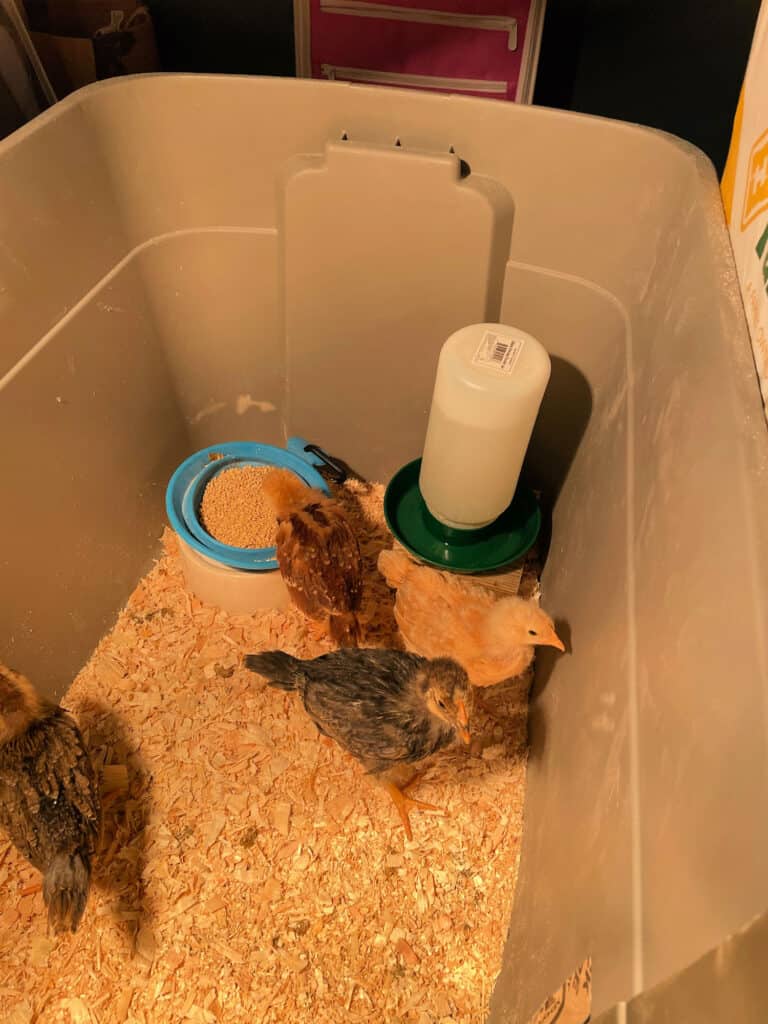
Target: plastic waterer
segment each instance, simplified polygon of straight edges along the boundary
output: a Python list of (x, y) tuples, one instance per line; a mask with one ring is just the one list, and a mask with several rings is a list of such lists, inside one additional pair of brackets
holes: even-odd
[(495, 570), (522, 557), (536, 539), (541, 519), (536, 500), (528, 488), (518, 486), (520, 473), (551, 370), (549, 354), (537, 339), (520, 329), (491, 322), (462, 327), (448, 338), (440, 351), (422, 459), (404, 466), (388, 485), (385, 508), (390, 528), (404, 546), (422, 560), (452, 571), (475, 572)]
[(202, 523), (199, 510), (205, 488), (216, 475), (233, 467), (254, 466), (272, 466), (290, 469), (309, 486), (329, 495), (328, 485), (316, 467), (328, 462), (316, 447), (299, 438), (289, 438), (286, 448), (249, 442), (227, 442), (201, 449), (183, 461), (171, 476), (166, 491), (166, 513), (178, 540), (180, 556), (187, 588), (201, 600), (235, 614), (246, 614), (268, 608), (286, 609), (291, 601), (279, 571), (275, 547), (257, 548), (241, 548), (219, 542), (208, 533)]
[(445, 343), (440, 354), (422, 460), (419, 485), (429, 512), (444, 525), (455, 529), (476, 530), (488, 526), (502, 514), (513, 499), (533, 427), (551, 373), (550, 359), (544, 347), (531, 335), (514, 328), (496, 324), (471, 325), (454, 333)]

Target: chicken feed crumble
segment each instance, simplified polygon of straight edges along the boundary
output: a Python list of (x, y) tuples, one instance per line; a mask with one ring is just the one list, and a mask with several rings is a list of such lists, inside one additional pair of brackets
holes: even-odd
[[(7, 842), (0, 842), (0, 1004), (5, 1024), (272, 1024), (289, 1021), (323, 1024), (479, 1024), (484, 1021), (501, 958), (516, 881), (524, 797), (528, 679), (519, 679), (488, 694), (506, 729), (481, 717), (473, 722), (474, 748), (438, 754), (413, 795), (446, 808), (450, 815), (413, 814), (414, 841), (408, 843), (388, 797), (339, 746), (323, 742), (296, 697), (270, 688), (240, 665), (244, 653), (279, 648), (301, 657), (317, 656), (332, 647), (296, 610), (238, 617), (203, 604), (185, 592), (173, 535), (168, 532), (162, 557), (136, 588), (121, 615), (61, 702), (78, 720), (98, 766), (128, 765), (128, 791), (105, 795), (104, 834), (85, 917), (75, 936), (48, 938), (38, 875)], [(365, 606), (371, 613), (364, 644), (399, 647), (392, 610), (393, 596), (376, 570), (377, 555), (392, 542), (382, 518), (383, 487), (350, 481), (339, 492), (360, 538), (365, 567)]]
[(262, 495), (262, 481), (265, 474), (271, 471), (271, 466), (237, 466), (220, 471), (209, 481), (204, 490), (200, 508), (201, 523), (209, 534), (219, 542), (242, 548), (261, 548), (274, 546), (276, 540), (277, 524), (274, 514)]

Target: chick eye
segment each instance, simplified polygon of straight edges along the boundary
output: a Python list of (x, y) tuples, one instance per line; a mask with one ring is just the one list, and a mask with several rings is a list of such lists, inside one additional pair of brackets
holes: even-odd
[(528, 635), (532, 636), (536, 636), (538, 635), (536, 631), (532, 629), (529, 629), (528, 631)]

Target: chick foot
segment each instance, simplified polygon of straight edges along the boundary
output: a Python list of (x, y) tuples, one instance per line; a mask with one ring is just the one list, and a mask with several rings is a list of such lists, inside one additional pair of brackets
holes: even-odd
[(411, 788), (417, 780), (413, 779), (407, 786), (401, 789), (394, 782), (385, 782), (385, 787), (396, 807), (408, 840), (412, 841), (413, 837), (409, 817), (409, 811), (417, 809), (431, 811), (441, 814), (445, 814), (444, 810), (438, 806), (411, 798), (407, 794), (407, 790)]

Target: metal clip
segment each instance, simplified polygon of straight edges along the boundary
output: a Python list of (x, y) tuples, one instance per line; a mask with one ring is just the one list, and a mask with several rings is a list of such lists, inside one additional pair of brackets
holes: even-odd
[(343, 464), (333, 458), (317, 445), (312, 444), (308, 444), (304, 446), (304, 452), (313, 455), (321, 460), (329, 470), (334, 482), (341, 484), (347, 479), (348, 473)]

